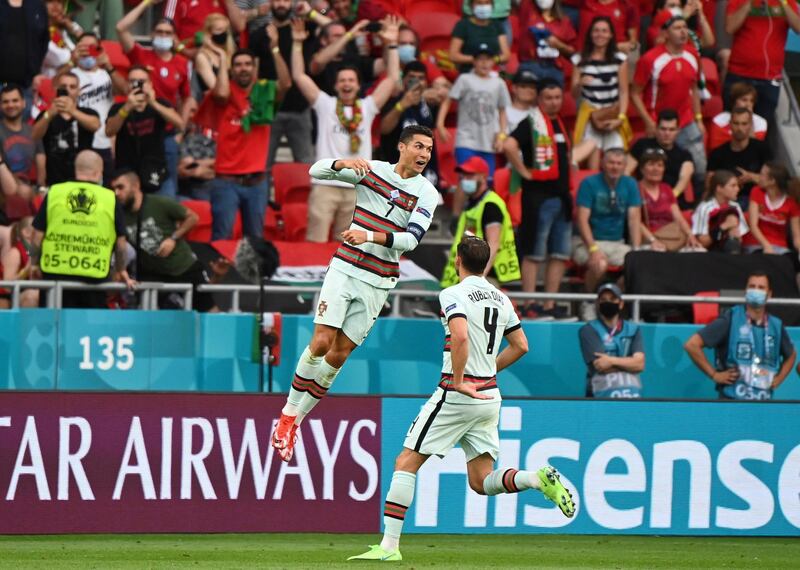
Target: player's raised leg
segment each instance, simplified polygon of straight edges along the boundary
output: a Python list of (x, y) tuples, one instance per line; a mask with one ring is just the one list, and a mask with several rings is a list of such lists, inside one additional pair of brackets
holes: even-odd
[(468, 462), (467, 466), (470, 486), (477, 493), (490, 496), (506, 493), (515, 493), (531, 489), (539, 490), (550, 500), (558, 506), (564, 515), (571, 518), (576, 513), (571, 493), (564, 487), (556, 470), (552, 467), (546, 466), (536, 471), (529, 471), (513, 469), (494, 469), (494, 459), (490, 454), (485, 453)]
[(320, 399), (327, 391), (328, 386), (323, 386), (318, 383), (317, 378), (324, 361), (324, 356), (333, 345), (337, 334), (337, 329), (331, 326), (316, 323), (311, 341), (299, 358), (286, 403), (282, 410), (280, 419), (272, 438), (272, 444), (277, 450), (282, 450), (292, 445), (297, 427), (295, 423), (301, 405), (306, 394), (313, 394)]
[(414, 498), (416, 478), (416, 473), (429, 457), (405, 447), (397, 458), (395, 464), (395, 469), (384, 506), (384, 525), (385, 529), (383, 539), (379, 545), (372, 545), (368, 551), (362, 554), (347, 559), (351, 560), (401, 561), (402, 557), (399, 548), (399, 544), (406, 513)]

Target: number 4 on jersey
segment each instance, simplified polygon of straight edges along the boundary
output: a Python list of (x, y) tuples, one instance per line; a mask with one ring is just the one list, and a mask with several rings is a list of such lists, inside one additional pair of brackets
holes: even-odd
[(497, 308), (486, 307), (484, 313), (484, 328), (489, 334), (489, 338), (486, 351), (486, 354), (492, 354), (494, 349), (498, 321), (499, 311)]

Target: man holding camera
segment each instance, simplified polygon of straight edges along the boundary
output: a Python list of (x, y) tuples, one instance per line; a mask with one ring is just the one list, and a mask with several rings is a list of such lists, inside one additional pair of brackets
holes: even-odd
[(129, 69), (128, 82), (130, 91), (126, 103), (112, 105), (106, 124), (106, 135), (110, 137), (116, 136), (115, 164), (117, 169), (132, 170), (137, 173), (142, 183), (143, 190), (148, 193), (157, 192), (167, 176), (166, 158), (164, 148), (164, 141), (167, 131), (167, 125), (172, 124), (178, 132), (183, 129), (184, 123), (177, 111), (165, 99), (157, 98), (147, 68), (135, 64)]
[[(399, 158), (399, 151), (397, 147), (397, 141), (403, 128), (410, 125), (422, 125), (434, 129), (437, 109), (432, 103), (435, 98), (435, 93), (428, 89), (427, 78), (427, 68), (423, 62), (416, 60), (412, 60), (403, 67), (402, 91), (390, 99), (383, 107), (381, 113), (380, 131), (381, 135), (380, 144), (380, 158), (391, 163), (396, 163)], [(423, 174), (433, 185), (438, 187), (439, 181), (439, 173), (436, 153), (433, 153), (430, 160)]]
[(46, 158), (46, 183), (51, 186), (72, 179), (75, 167), (75, 159), (79, 151), (92, 148), (95, 133), (100, 127), (100, 120), (97, 112), (92, 109), (77, 106), (77, 102), (80, 89), (80, 80), (73, 72), (64, 72), (55, 77), (56, 96), (49, 108), (38, 116), (32, 130), (33, 140), (43, 140)]

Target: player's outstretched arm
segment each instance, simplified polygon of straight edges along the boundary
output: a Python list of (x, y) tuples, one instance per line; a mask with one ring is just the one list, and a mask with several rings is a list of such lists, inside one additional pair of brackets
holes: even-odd
[(338, 159), (326, 158), (318, 161), (311, 166), (309, 173), (312, 177), (321, 180), (335, 180), (356, 185), (371, 169), (368, 161), (359, 158), (355, 159)]
[(517, 328), (506, 333), (505, 337), (509, 344), (501, 351), (496, 360), (497, 373), (514, 363), (527, 353), (529, 349), (527, 337), (521, 328)]

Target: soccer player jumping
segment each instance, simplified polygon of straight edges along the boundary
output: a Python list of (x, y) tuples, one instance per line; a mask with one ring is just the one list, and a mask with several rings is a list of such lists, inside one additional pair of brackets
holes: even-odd
[[(441, 315), (446, 334), (441, 383), (410, 426), (402, 451), (398, 456), (384, 508), (384, 536), (381, 543), (348, 560), (401, 561), (399, 541), (406, 513), (414, 497), (416, 474), (431, 455), (444, 456), (459, 442), (465, 454), (470, 488), (482, 495), (493, 495), (537, 489), (557, 505), (566, 517), (574, 517), (575, 509), (571, 494), (561, 483), (559, 475), (553, 467), (546, 466), (534, 472), (512, 469), (494, 470), (500, 447), (498, 428), (501, 400), (495, 374), (514, 363), (528, 351), (528, 342), (510, 300), (482, 276), (490, 257), (490, 250), (486, 241), (476, 237), (465, 237), (458, 246), (455, 264), (461, 282), (440, 292)], [(510, 346), (496, 354), (504, 335)]]
[(300, 357), (288, 397), (272, 439), (272, 444), (287, 463), (293, 455), (296, 430), (305, 417), (326, 394), (343, 365), (353, 350), (365, 340), (387, 299), (389, 290), (396, 286), (399, 276), (399, 258), (402, 253), (416, 248), (430, 225), (439, 198), (436, 189), (422, 174), (430, 159), (433, 148), (433, 134), (429, 128), (412, 124), (401, 131), (398, 146), (400, 152), (398, 164), (360, 159), (324, 159), (316, 162), (309, 171), (315, 179), (344, 181), (355, 185), (356, 201), (354, 216), (350, 229), (342, 233), (343, 242), (332, 258), (321, 289), (314, 321), (315, 325), (311, 341)]

